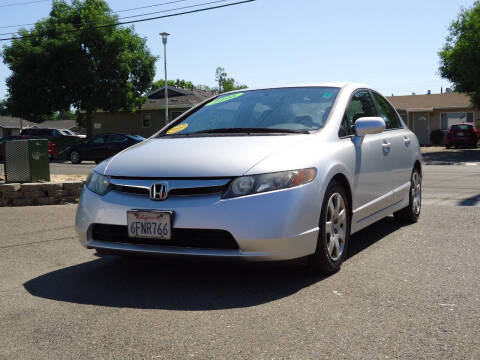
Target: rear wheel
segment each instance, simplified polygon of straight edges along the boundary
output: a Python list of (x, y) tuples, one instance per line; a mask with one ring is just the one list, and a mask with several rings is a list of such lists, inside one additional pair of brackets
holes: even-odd
[(316, 251), (309, 259), (309, 264), (312, 269), (324, 273), (332, 273), (338, 271), (346, 256), (350, 233), (350, 223), (349, 206), (345, 192), (342, 186), (335, 182), (331, 182), (327, 188), (323, 202), (320, 217), (319, 232)]
[(70, 156), (70, 160), (72, 164), (79, 164), (81, 163), (81, 159), (80, 155), (78, 151), (71, 151)]
[(406, 223), (413, 223), (417, 222), (420, 215), (421, 209), (421, 184), (422, 178), (420, 172), (418, 168), (414, 168), (411, 177), (411, 184), (409, 194), (409, 205), (403, 209), (400, 210), (394, 213), (394, 217), (401, 222)]

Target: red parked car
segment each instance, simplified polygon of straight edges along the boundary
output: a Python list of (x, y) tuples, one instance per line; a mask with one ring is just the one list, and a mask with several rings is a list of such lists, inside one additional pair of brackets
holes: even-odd
[[(11, 140), (37, 139), (43, 139), (40, 137), (31, 136), (25, 135), (19, 135), (15, 136), (9, 136), (1, 138), (0, 139), (0, 161), (4, 161), (5, 151), (5, 142)], [(54, 159), (58, 157), (58, 153), (57, 152), (55, 143), (48, 141), (48, 151), (49, 157), (50, 159)]]
[(445, 144), (447, 149), (453, 146), (457, 147), (462, 145), (465, 146), (477, 147), (478, 142), (480, 139), (480, 133), (478, 129), (476, 129), (474, 125), (470, 123), (462, 123), (458, 124), (452, 125), (448, 131)]

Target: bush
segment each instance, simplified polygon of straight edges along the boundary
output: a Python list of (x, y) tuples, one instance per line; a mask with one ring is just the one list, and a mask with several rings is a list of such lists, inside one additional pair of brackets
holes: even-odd
[(437, 129), (430, 132), (430, 141), (431, 145), (443, 145), (445, 141), (445, 134), (441, 129)]

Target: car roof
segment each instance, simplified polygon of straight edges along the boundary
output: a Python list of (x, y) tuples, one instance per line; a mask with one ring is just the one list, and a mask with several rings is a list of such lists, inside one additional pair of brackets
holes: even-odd
[(458, 123), (456, 124), (452, 124), (451, 127), (461, 125), (465, 125), (469, 126), (474, 127), (474, 124), (470, 123)]
[(353, 89), (360, 88), (366, 88), (374, 90), (374, 88), (365, 84), (352, 82), (322, 82), (318, 83), (311, 83), (299, 84), (285, 85), (264, 87), (246, 88), (247, 89), (235, 90), (230, 92), (222, 93), (221, 95), (245, 91), (263, 90), (272, 89), (292, 88), (309, 87), (333, 87), (342, 89), (349, 88)]

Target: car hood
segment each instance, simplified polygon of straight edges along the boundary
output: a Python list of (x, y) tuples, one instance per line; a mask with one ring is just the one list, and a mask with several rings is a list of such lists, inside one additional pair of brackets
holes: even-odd
[(121, 152), (97, 167), (96, 171), (111, 176), (152, 177), (219, 177), (238, 176), (242, 175), (259, 162), (275, 152), (306, 140), (310, 135), (246, 136), (232, 136), (165, 138), (153, 138), (142, 142), (128, 149)]

